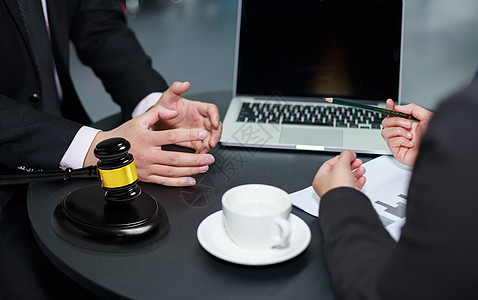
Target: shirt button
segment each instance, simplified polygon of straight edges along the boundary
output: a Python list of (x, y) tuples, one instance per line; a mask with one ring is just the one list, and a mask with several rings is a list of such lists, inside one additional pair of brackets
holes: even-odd
[(28, 98), (32, 103), (38, 103), (40, 99), (40, 98), (39, 94), (35, 93), (31, 94)]

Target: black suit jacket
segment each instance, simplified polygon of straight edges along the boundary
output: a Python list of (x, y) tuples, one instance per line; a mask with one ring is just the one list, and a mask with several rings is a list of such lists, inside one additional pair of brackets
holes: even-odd
[[(40, 93), (40, 85), (22, 18), (16, 0), (0, 0), (0, 172), (7, 173), (19, 167), (30, 169), (54, 169), (59, 167), (60, 160), (80, 127), (90, 122), (74, 88), (69, 66), (70, 56), (70, 44), (73, 44), (81, 61), (92, 68), (116, 103), (120, 104), (124, 120), (129, 119), (134, 108), (140, 100), (150, 93), (167, 89), (167, 83), (152, 67), (150, 58), (145, 54), (134, 34), (126, 25), (126, 17), (116, 0), (47, 0), (50, 30), (56, 65), (63, 93), (62, 111), (64, 117), (54, 116), (42, 111), (42, 104), (50, 99), (43, 99)], [(0, 209), (8, 203), (9, 197), (0, 197)]]
[(445, 101), (437, 110), (422, 141), (421, 149), (414, 168), (408, 193), (407, 218), (400, 240), (396, 243), (385, 231), (369, 201), (363, 194), (353, 189), (341, 188), (328, 192), (321, 200), (319, 221), (323, 234), (326, 260), (338, 298), (343, 299), (478, 299), (478, 191), (478, 127), (476, 123), (478, 112), (478, 84), (474, 83), (467, 89)]
[[(0, 172), (8, 172), (21, 166), (34, 169), (54, 169), (59, 167), (60, 160), (80, 127), (90, 121), (75, 91), (69, 70), (70, 46), (72, 42), (81, 61), (92, 68), (116, 103), (120, 104), (124, 120), (129, 119), (132, 111), (139, 101), (151, 92), (164, 91), (168, 86), (163, 78), (152, 68), (150, 58), (146, 55), (132, 32), (126, 25), (125, 15), (116, 0), (47, 0), (49, 22), (55, 60), (63, 93), (62, 111), (63, 117), (51, 115), (42, 111), (42, 104), (50, 99), (32, 96), (39, 93), (40, 85), (20, 12), (16, 0), (0, 0)], [(48, 261), (34, 242), (29, 228), (26, 210), (26, 186), (0, 186), (0, 298), (51, 299), (65, 299), (65, 295), (58, 294), (60, 285), (70, 293), (66, 298), (84, 298), (80, 288), (71, 291), (74, 285), (68, 282)]]
[(126, 25), (125, 15), (116, 0), (47, 0), (48, 13), (55, 61), (64, 95), (62, 109), (65, 118), (55, 117), (42, 112), (42, 105), (47, 99), (32, 97), (39, 92), (39, 79), (35, 69), (28, 40), (16, 0), (0, 0), (0, 163), (12, 168), (23, 166), (36, 169), (46, 169), (57, 168), (62, 156), (81, 125), (89, 123), (89, 119), (79, 100), (71, 79), (69, 65), (71, 40), (81, 61), (92, 68), (116, 103), (120, 105), (125, 119), (129, 118), (133, 109), (141, 99), (151, 92), (165, 90), (167, 85), (161, 76), (152, 68), (150, 58), (146, 55), (132, 32)]

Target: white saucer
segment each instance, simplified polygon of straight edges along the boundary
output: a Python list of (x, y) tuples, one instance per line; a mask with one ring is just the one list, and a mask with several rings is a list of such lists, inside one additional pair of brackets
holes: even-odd
[(252, 265), (256, 266), (273, 264), (283, 262), (292, 258), (298, 255), (304, 251), (310, 243), (311, 233), (307, 224), (300, 218), (292, 214), (290, 216), (290, 220), (292, 224), (292, 232), (290, 238), (290, 245), (285, 248), (272, 248), (267, 250), (259, 251), (246, 250), (239, 247), (230, 239), (225, 230), (223, 222), (223, 213), (222, 210), (212, 214), (203, 220), (200, 224), (197, 231), (197, 237), (202, 247), (211, 254), (221, 259), (234, 263), (245, 265)]

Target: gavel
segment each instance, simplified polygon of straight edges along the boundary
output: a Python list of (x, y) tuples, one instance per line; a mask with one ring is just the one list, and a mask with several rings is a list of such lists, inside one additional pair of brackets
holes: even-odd
[(78, 169), (67, 168), (56, 170), (37, 171), (0, 175), (0, 185), (6, 185), (23, 184), (37, 182), (45, 182), (62, 180), (67, 181), (74, 179), (99, 179), (105, 192), (105, 199), (112, 202), (129, 201), (133, 200), (141, 194), (141, 189), (137, 184), (138, 178), (133, 156), (128, 151), (131, 146), (129, 142), (123, 138), (117, 137), (105, 140), (97, 144), (94, 150), (95, 156), (99, 159), (97, 165), (93, 165)]
[(169, 230), (169, 221), (165, 210), (153, 197), (142, 191), (141, 187), (137, 184), (138, 178), (133, 156), (128, 151), (131, 146), (127, 140), (119, 137), (105, 140), (97, 144), (94, 150), (95, 156), (99, 159), (97, 165), (75, 170), (69, 169), (55, 171), (33, 172), (22, 174), (0, 176), (1, 184), (13, 184), (91, 178), (99, 179), (101, 183), (85, 186), (73, 191), (64, 197), (56, 207), (51, 220), (54, 231), (68, 242), (87, 249), (99, 251), (118, 252), (134, 250), (153, 245), (163, 239)]
[(37, 182), (45, 182), (62, 180), (67, 181), (74, 179), (100, 179), (103, 186), (114, 194), (116, 193), (115, 187), (128, 186), (137, 180), (137, 176), (133, 156), (128, 151), (130, 148), (130, 144), (127, 140), (118, 137), (105, 140), (97, 144), (94, 150), (94, 154), (99, 160), (97, 164), (78, 169), (67, 168), (55, 170), (35, 171), (28, 172), (26, 171), (0, 175), (0, 185), (8, 185), (23, 184)]
[[(99, 160), (98, 164), (76, 169), (69, 168), (54, 170), (32, 171), (18, 171), (14, 173), (6, 174), (0, 174), (0, 186), (5, 185), (27, 184), (36, 182), (67, 181), (74, 179), (100, 179), (105, 187), (109, 187), (119, 185), (124, 181), (130, 181), (136, 172), (132, 155), (128, 153), (119, 154), (124, 150), (128, 151), (130, 148), (130, 144), (127, 140), (117, 137), (100, 142), (95, 148), (94, 153)], [(195, 153), (194, 149), (172, 144), (162, 146), (162, 150), (189, 153)], [(131, 161), (133, 165), (128, 165)], [(118, 160), (117, 164), (114, 160)]]

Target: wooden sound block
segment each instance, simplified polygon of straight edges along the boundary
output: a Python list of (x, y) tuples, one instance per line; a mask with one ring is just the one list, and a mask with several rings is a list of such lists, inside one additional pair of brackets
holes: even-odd
[(92, 250), (111, 252), (119, 252), (135, 250), (150, 246), (158, 242), (165, 237), (170, 227), (168, 218), (165, 210), (153, 197), (143, 192), (132, 201), (115, 203), (106, 200), (104, 196), (105, 192), (100, 186), (88, 186), (74, 191), (65, 197), (57, 206), (52, 217), (53, 228), (56, 233), (69, 242), (75, 245)]

